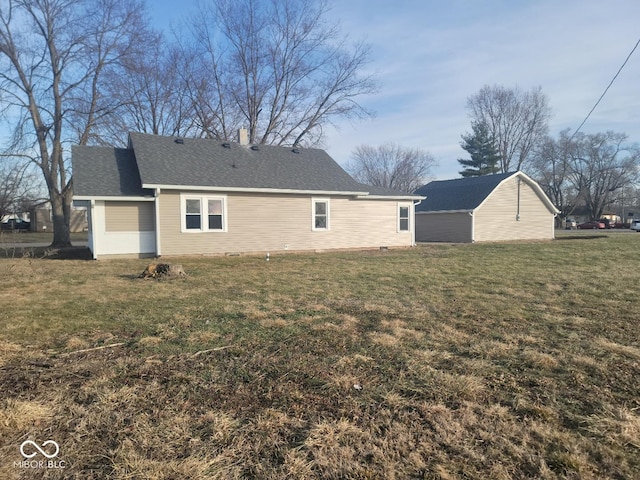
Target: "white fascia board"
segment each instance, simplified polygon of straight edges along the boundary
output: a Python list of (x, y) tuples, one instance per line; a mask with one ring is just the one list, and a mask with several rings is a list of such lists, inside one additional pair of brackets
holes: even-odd
[(155, 197), (141, 196), (73, 196), (73, 201), (148, 201), (150, 202), (155, 200)]
[(473, 214), (473, 213), (475, 209), (464, 209), (462, 210), (454, 210), (432, 211), (422, 211), (414, 213), (417, 215), (440, 214), (461, 213), (468, 213)]
[(412, 201), (423, 200), (427, 198), (425, 196), (407, 195), (390, 196), (382, 195), (358, 195), (357, 198), (359, 199), (382, 200), (393, 200), (408, 201)]
[(148, 184), (143, 184), (142, 187), (146, 188), (166, 190), (189, 191), (201, 191), (224, 192), (255, 193), (288, 194), (321, 195), (329, 195), (358, 196), (367, 195), (367, 192), (343, 191), (330, 191), (308, 190), (284, 189), (258, 188), (232, 187), (199, 186), (191, 185), (170, 185)]

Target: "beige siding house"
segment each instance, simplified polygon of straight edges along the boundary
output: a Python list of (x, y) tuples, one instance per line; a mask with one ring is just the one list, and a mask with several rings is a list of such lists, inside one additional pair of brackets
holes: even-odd
[(542, 190), (538, 184), (522, 172), (510, 172), (510, 173), (432, 182), (414, 192), (427, 198), (416, 207), (415, 229), (417, 242), (473, 242), (542, 239), (554, 239), (554, 219), (559, 212)]
[[(37, 232), (53, 232), (53, 227), (52, 210), (49, 202), (34, 207), (30, 212), (31, 230)], [(69, 227), (71, 232), (86, 232), (88, 227), (87, 220), (87, 212), (85, 208), (71, 208), (70, 224)]]
[(139, 256), (213, 255), (294, 251), (314, 251), (411, 246), (415, 244), (414, 204), (424, 198), (417, 194), (410, 195), (359, 184), (322, 150), (241, 144), (208, 139), (175, 138), (131, 133), (128, 149), (77, 146), (73, 148), (74, 202), (88, 207), (89, 245), (95, 258), (118, 255)]

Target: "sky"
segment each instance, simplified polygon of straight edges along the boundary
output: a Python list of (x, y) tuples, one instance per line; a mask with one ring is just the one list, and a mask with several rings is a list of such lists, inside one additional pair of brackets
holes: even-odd
[[(376, 72), (382, 84), (379, 93), (363, 100), (362, 104), (376, 112), (375, 119), (352, 124), (346, 121), (328, 132), (326, 150), (341, 163), (347, 161), (356, 146), (394, 142), (402, 146), (423, 148), (435, 156), (440, 165), (433, 172), (437, 179), (457, 178), (460, 167), (456, 159), (469, 156), (460, 146), (461, 135), (471, 130), (465, 102), (485, 85), (499, 85), (527, 90), (539, 86), (547, 96), (553, 114), (550, 124), (550, 134), (556, 136), (564, 128), (577, 129), (619, 69), (640, 38), (640, 0), (479, 0), (427, 1), (335, 0), (331, 12), (341, 23), (344, 31), (354, 38), (362, 38), (372, 46), (372, 70)], [(639, 46), (581, 131), (585, 133), (611, 131), (628, 133), (630, 141), (640, 142), (640, 50)]]
[[(378, 93), (360, 98), (361, 104), (376, 113), (373, 119), (353, 122), (346, 120), (326, 129), (325, 149), (341, 165), (347, 165), (355, 148), (360, 145), (378, 146), (391, 141), (403, 147), (420, 148), (431, 153), (440, 164), (432, 173), (436, 179), (456, 178), (460, 169), (457, 160), (468, 155), (460, 146), (461, 135), (471, 130), (465, 102), (485, 85), (499, 85), (526, 91), (539, 86), (547, 97), (553, 114), (549, 133), (555, 136), (565, 128), (576, 129), (588, 114), (640, 38), (640, 0), (328, 0), (330, 8), (327, 19), (338, 23), (353, 42), (364, 41), (372, 47), (368, 73), (375, 73), (381, 85)], [(582, 129), (586, 133), (613, 131), (626, 133), (632, 142), (640, 142), (640, 46)], [(170, 26), (184, 20), (195, 11), (196, 0), (182, 0), (177, 8), (175, 0), (146, 0), (153, 25), (169, 32)]]
[[(539, 86), (548, 98), (552, 113), (549, 133), (554, 136), (564, 129), (577, 129), (603, 93), (640, 38), (640, 0), (330, 0), (329, 19), (340, 23), (343, 32), (354, 42), (363, 40), (371, 46), (370, 72), (375, 73), (381, 85), (378, 93), (360, 99), (362, 105), (376, 113), (373, 119), (354, 122), (346, 120), (326, 129), (325, 149), (343, 166), (347, 164), (355, 148), (360, 145), (378, 146), (391, 141), (403, 147), (420, 148), (431, 153), (440, 164), (432, 172), (435, 179), (457, 178), (460, 169), (457, 159), (469, 157), (460, 146), (461, 135), (471, 130), (465, 102), (485, 85), (498, 85), (527, 91)], [(581, 130), (584, 134), (611, 131), (627, 133), (631, 142), (640, 142), (640, 46), (633, 55)], [(157, 20), (166, 19), (161, 8), (154, 8)]]

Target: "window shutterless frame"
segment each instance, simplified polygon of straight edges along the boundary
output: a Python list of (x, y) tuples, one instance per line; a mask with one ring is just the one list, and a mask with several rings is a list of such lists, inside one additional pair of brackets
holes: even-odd
[(411, 210), (410, 205), (406, 204), (398, 204), (398, 215), (397, 232), (406, 232), (410, 231), (411, 227), (410, 214)]
[(181, 194), (180, 198), (181, 218), (181, 232), (186, 233), (211, 232), (227, 232), (227, 200), (226, 196), (207, 196), (185, 194)]
[(312, 231), (326, 231), (330, 229), (330, 202), (328, 198), (312, 198)]

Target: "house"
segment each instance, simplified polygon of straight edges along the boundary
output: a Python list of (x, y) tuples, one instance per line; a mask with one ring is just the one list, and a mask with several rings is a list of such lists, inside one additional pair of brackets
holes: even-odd
[(554, 239), (554, 218), (559, 212), (542, 190), (538, 184), (521, 171), (500, 174), (431, 182), (414, 192), (427, 198), (416, 207), (415, 229), (417, 242), (472, 242), (535, 239)]
[[(35, 232), (53, 232), (53, 220), (50, 202), (48, 201), (35, 206), (30, 210), (31, 230)], [(86, 208), (72, 206), (70, 213), (70, 232), (84, 232), (88, 230), (87, 213)]]
[(414, 203), (422, 197), (363, 185), (355, 181), (324, 150), (235, 143), (211, 139), (180, 138), (130, 133), (128, 148), (74, 146), (72, 153), (74, 184), (74, 203), (87, 206), (89, 227), (88, 243), (95, 259), (115, 255), (153, 256), (204, 255), (392, 247), (414, 246)]

